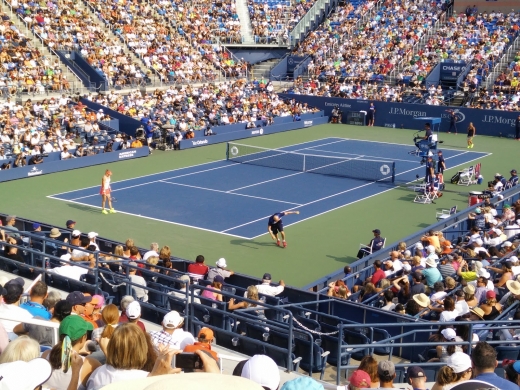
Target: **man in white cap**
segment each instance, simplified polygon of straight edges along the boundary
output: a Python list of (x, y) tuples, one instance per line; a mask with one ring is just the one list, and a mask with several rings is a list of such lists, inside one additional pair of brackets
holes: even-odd
[(155, 346), (164, 345), (169, 347), (183, 350), (187, 345), (191, 345), (195, 343), (195, 340), (192, 334), (183, 330), (182, 327), (185, 319), (176, 311), (171, 311), (165, 315), (162, 322), (163, 329), (159, 331), (154, 331), (150, 332), (151, 339)]
[(484, 233), (484, 237), (483, 242), (485, 245), (492, 246), (497, 246), (501, 244), (502, 242), (500, 236), (502, 232), (497, 228), (493, 228), (488, 231)]
[(227, 266), (226, 259), (224, 258), (220, 258), (216, 263), (217, 268), (211, 268), (208, 273), (207, 278), (208, 282), (213, 282), (215, 276), (219, 275), (223, 277), (224, 279), (229, 277), (235, 273), (231, 270), (226, 270)]
[(95, 246), (97, 251), (99, 251), (99, 247), (97, 243), (96, 242), (96, 238), (98, 235), (98, 233), (94, 232), (90, 232), (88, 233), (88, 237), (90, 240), (90, 244), (88, 245), (93, 245)]
[(265, 355), (255, 355), (244, 362), (239, 363), (233, 373), (233, 375), (249, 379), (261, 385), (264, 389), (273, 390), (277, 390), (280, 385), (280, 373), (277, 365), (272, 358)]

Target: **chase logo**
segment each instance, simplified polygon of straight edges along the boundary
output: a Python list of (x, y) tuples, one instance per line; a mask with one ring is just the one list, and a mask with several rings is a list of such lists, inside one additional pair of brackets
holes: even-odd
[(194, 146), (203, 145), (208, 143), (208, 140), (207, 139), (205, 140), (192, 141), (192, 145)]

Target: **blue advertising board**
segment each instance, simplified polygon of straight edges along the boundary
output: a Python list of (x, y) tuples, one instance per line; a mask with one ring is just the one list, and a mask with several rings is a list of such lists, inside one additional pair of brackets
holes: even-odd
[(43, 163), (36, 165), (27, 165), (23, 167), (13, 168), (0, 171), (0, 182), (36, 176), (69, 170), (114, 162), (141, 157), (149, 156), (149, 149), (145, 147), (133, 149), (127, 149), (78, 158), (63, 160), (56, 159), (54, 155), (60, 153), (54, 153), (51, 157), (50, 161), (44, 161), (48, 158), (45, 158)]
[[(350, 111), (367, 111), (369, 106), (373, 101), (376, 110), (375, 117), (375, 126), (419, 130), (423, 130), (424, 122), (414, 120), (419, 117), (430, 117), (441, 118), (440, 132), (447, 131), (449, 127), (449, 114), (448, 109), (454, 110), (457, 118), (456, 124), (458, 133), (465, 133), (469, 123), (473, 123), (476, 128), (478, 135), (484, 135), (511, 138), (515, 137), (516, 120), (519, 116), (520, 112), (512, 112), (493, 110), (487, 110), (459, 107), (436, 106), (417, 104), (384, 102), (376, 101), (321, 97), (290, 94), (280, 94), (281, 98), (288, 99), (295, 99), (323, 110), (326, 116), (330, 116), (333, 107), (338, 105), (343, 112)], [(343, 115), (343, 120), (346, 121), (346, 115)]]
[(442, 62), (439, 64), (440, 68), (440, 81), (457, 81), (460, 74), (466, 70), (466, 62)]
[(214, 128), (216, 135), (187, 139), (180, 141), (180, 148), (184, 149), (231, 141), (241, 139), (276, 133), (304, 128), (327, 123), (328, 121), (328, 116), (317, 115), (309, 118), (302, 118), (302, 121), (284, 123), (267, 126), (228, 132), (219, 132), (218, 128), (226, 128), (224, 127), (218, 127)]

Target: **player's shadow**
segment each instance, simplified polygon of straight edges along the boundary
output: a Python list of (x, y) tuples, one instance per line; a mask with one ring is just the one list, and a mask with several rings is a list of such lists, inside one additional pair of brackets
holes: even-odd
[(234, 239), (229, 242), (233, 245), (241, 246), (254, 249), (260, 249), (260, 247), (264, 247), (275, 246), (275, 244), (271, 242), (259, 242), (251, 240), (241, 239)]
[(71, 208), (73, 208), (81, 211), (88, 212), (94, 214), (100, 214), (100, 209), (95, 208), (87, 205), (83, 205), (72, 203), (68, 203), (67, 205)]
[(330, 255), (326, 255), (326, 257), (336, 260), (337, 262), (348, 263), (348, 264), (353, 263), (353, 262), (358, 260), (358, 258), (353, 256), (349, 256), (341, 257)]

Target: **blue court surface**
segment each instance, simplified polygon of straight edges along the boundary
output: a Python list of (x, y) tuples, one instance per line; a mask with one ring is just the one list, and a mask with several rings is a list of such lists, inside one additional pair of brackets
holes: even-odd
[[(416, 175), (425, 176), (425, 167), (419, 164), (420, 158), (409, 154), (415, 146), (339, 138), (326, 138), (278, 149), (318, 156), (340, 157), (348, 159), (362, 159), (395, 162), (395, 183), (380, 181), (370, 181), (239, 163), (223, 160), (112, 183), (112, 195), (117, 201), (114, 206), (120, 212), (141, 217), (246, 239), (253, 239), (267, 233), (267, 218), (275, 212), (287, 210), (300, 210), (300, 215), (291, 215), (284, 218), (284, 225), (288, 226), (393, 189), (397, 186), (416, 180)], [(99, 186), (48, 196), (54, 199), (100, 208)], [(458, 166), (469, 166), (471, 162), (489, 154), (462, 150), (442, 149), (448, 169)], [(222, 148), (224, 157), (226, 147), (223, 143)], [(455, 172), (450, 170), (447, 179)]]

